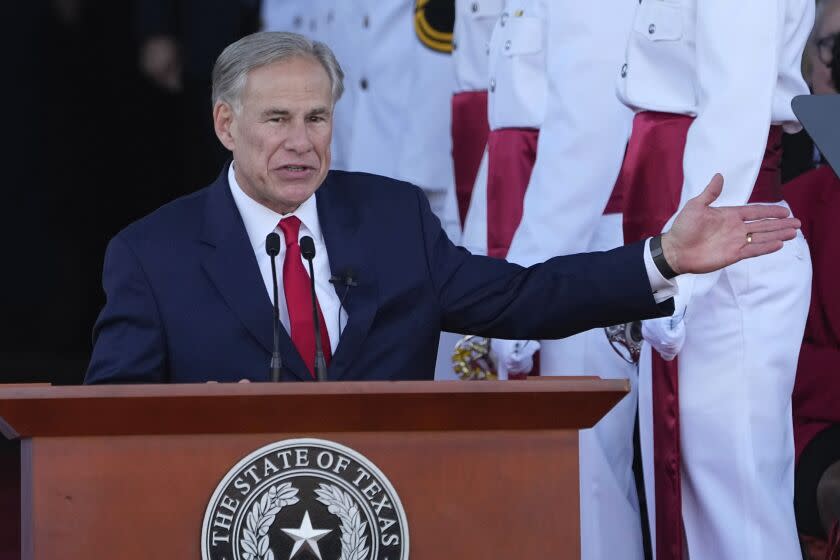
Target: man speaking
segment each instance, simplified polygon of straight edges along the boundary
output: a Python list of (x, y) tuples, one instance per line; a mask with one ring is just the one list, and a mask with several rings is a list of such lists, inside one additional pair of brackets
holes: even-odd
[(272, 377), (286, 381), (325, 378), (332, 380), (403, 380), (432, 378), (440, 330), (499, 338), (530, 339), (561, 338), (587, 329), (670, 314), (675, 286), (670, 280), (675, 274), (708, 272), (747, 258), (779, 250), (785, 240), (792, 239), (800, 223), (779, 206), (710, 207), (721, 191), (722, 177), (716, 176), (702, 194), (688, 203), (667, 234), (603, 253), (559, 257), (529, 268), (470, 254), (449, 241), (419, 188), (386, 177), (329, 170), (333, 109), (343, 90), (343, 74), (329, 47), (292, 33), (256, 33), (229, 46), (218, 58), (213, 73), (213, 112), (216, 134), (234, 158), (215, 182), (203, 190), (170, 203), (120, 232), (108, 246), (102, 280), (108, 299), (94, 329), (95, 344), (86, 382), (178, 382), (268, 380)]

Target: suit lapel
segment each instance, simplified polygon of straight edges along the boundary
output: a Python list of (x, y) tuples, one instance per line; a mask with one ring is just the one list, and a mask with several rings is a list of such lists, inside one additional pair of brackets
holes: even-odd
[[(341, 334), (339, 342), (331, 361), (328, 373), (330, 379), (339, 379), (347, 374), (370, 329), (377, 307), (377, 291), (376, 272), (371, 243), (374, 239), (365, 229), (358, 200), (354, 200), (352, 191), (339, 183), (335, 173), (330, 173), (325, 182), (316, 193), (319, 218), (326, 245), (328, 249), (331, 274), (340, 276), (349, 269), (353, 270), (358, 286), (349, 287), (343, 306), (348, 315), (348, 322)], [(345, 294), (345, 285), (333, 285), (340, 300)]]
[[(249, 332), (264, 348), (269, 354), (273, 351), (273, 305), (266, 291), (252, 247), (240, 215), (233, 200), (228, 183), (226, 167), (209, 192), (201, 238), (206, 247), (202, 260), (203, 268), (225, 301)], [(288, 335), (281, 325), (280, 330), (280, 348), (284, 368), (303, 380), (312, 380), (311, 376)], [(270, 366), (266, 360), (266, 373)], [(253, 375), (259, 372), (242, 372)]]

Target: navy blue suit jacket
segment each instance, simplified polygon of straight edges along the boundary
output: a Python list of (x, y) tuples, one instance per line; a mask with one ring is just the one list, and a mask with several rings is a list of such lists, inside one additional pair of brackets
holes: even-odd
[[(316, 193), (318, 212), (333, 274), (352, 268), (358, 280), (343, 302), (349, 317), (327, 372), (332, 380), (387, 380), (432, 379), (440, 330), (512, 339), (558, 339), (594, 327), (663, 315), (672, 311), (672, 302), (655, 304), (645, 269), (641, 242), (603, 253), (559, 257), (529, 268), (470, 253), (450, 243), (419, 188), (376, 175), (331, 171)], [(226, 168), (212, 186), (174, 201), (121, 231), (110, 243), (106, 253), (103, 280), (107, 301), (94, 328), (94, 350), (85, 382), (175, 382), (267, 380), (273, 340), (273, 309), (241, 217), (230, 193)], [(311, 380), (310, 376), (285, 330), (280, 340), (284, 380)]]

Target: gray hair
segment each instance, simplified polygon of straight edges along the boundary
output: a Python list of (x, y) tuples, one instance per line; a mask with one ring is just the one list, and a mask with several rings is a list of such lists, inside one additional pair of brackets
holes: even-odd
[(216, 61), (212, 73), (212, 102), (214, 106), (220, 101), (228, 104), (238, 113), (241, 109), (241, 93), (246, 81), (248, 73), (253, 69), (279, 61), (296, 57), (311, 57), (318, 61), (327, 72), (331, 86), (333, 104), (339, 100), (344, 90), (343, 82), (344, 74), (332, 51), (326, 44), (311, 40), (301, 35), (288, 32), (258, 32), (244, 37), (225, 48)]

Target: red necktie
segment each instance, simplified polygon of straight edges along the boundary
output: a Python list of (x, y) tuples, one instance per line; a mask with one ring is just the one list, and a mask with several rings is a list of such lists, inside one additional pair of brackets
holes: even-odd
[[(295, 216), (291, 216), (280, 221), (278, 225), (285, 238), (286, 250), (283, 266), (283, 280), (285, 297), (290, 321), (291, 338), (294, 344), (312, 376), (315, 377), (315, 341), (310, 278), (303, 265), (298, 238), (301, 221)], [(329, 337), (320, 307), (318, 304), (318, 316), (323, 350), (327, 366), (330, 362), (331, 352)]]

